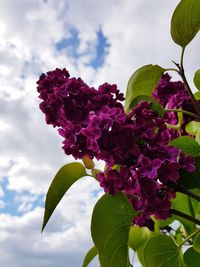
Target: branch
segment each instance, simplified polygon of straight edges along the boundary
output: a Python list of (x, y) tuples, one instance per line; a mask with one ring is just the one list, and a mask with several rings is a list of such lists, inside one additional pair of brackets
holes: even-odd
[(200, 196), (197, 195), (186, 189), (185, 187), (181, 186), (179, 188), (178, 186), (178, 191), (189, 196), (190, 197), (198, 201), (200, 201)]
[(196, 100), (189, 85), (185, 75), (185, 73), (183, 65), (183, 58), (185, 50), (185, 48), (182, 49), (180, 65), (176, 63), (174, 64), (178, 67), (179, 71), (180, 72), (178, 72), (182, 79), (184, 83), (186, 90), (187, 90), (192, 102), (193, 102), (193, 104), (196, 110), (198, 115), (200, 115), (200, 106)]
[(171, 214), (173, 214), (183, 218), (192, 222), (200, 226), (200, 220), (197, 219), (192, 217), (192, 216), (186, 214), (174, 209), (171, 209)]

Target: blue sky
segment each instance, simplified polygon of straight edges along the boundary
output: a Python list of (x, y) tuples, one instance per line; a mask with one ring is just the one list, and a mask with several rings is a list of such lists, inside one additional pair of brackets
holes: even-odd
[[(9, 0), (1, 0), (0, 6), (0, 135), (0, 265), (7, 267), (56, 267), (80, 267), (84, 254), (90, 247), (92, 243), (89, 231), (92, 208), (102, 192), (97, 183), (89, 178), (85, 178), (73, 186), (61, 203), (49, 223), (45, 232), (41, 236), (40, 231), (44, 209), (44, 196), (52, 179), (59, 168), (64, 164), (74, 160), (70, 157), (65, 156), (61, 148), (61, 139), (55, 130), (45, 124), (44, 117), (38, 107), (39, 103), (36, 90), (36, 81), (41, 73), (60, 67), (66, 67), (72, 76), (81, 77), (90, 85), (96, 87), (105, 82), (116, 83), (121, 91), (125, 92), (127, 82), (133, 71), (145, 64), (158, 64), (164, 67), (172, 67), (171, 60), (179, 60), (180, 54), (180, 48), (172, 42), (169, 29), (171, 15), (179, 0), (164, 1), (156, 0), (149, 1), (143, 0), (85, 0), (84, 4), (79, 0), (62, 0), (58, 1), (26, 0), (15, 1)], [(191, 82), (195, 70), (199, 68), (200, 56), (199, 49), (200, 39), (199, 35), (186, 50), (185, 63), (186, 72)], [(91, 267), (98, 266), (95, 262)], [(140, 266), (135, 262), (136, 267)]]
[(24, 190), (20, 192), (16, 192), (15, 190), (10, 190), (8, 187), (8, 181), (6, 177), (2, 178), (1, 177), (0, 184), (1, 188), (4, 193), (2, 197), (1, 195), (1, 201), (5, 204), (0, 208), (0, 212), (3, 213), (9, 214), (13, 216), (21, 216), (25, 213), (34, 210), (35, 207), (43, 207), (44, 205), (44, 194), (31, 194), (28, 190)]
[[(58, 42), (56, 44), (56, 50), (60, 51), (64, 51), (67, 55), (78, 61), (80, 57), (87, 55), (93, 55), (89, 63), (88, 61), (88, 66), (92, 66), (95, 70), (102, 67), (104, 63), (106, 56), (107, 51), (109, 48), (108, 40), (100, 28), (96, 32), (96, 42), (92, 46), (88, 46), (87, 50), (81, 53), (79, 53), (78, 49), (81, 41), (79, 37), (79, 32), (75, 29), (71, 29), (70, 31), (70, 35), (68, 38), (64, 38)], [(88, 44), (90, 42), (89, 38), (88, 40)]]

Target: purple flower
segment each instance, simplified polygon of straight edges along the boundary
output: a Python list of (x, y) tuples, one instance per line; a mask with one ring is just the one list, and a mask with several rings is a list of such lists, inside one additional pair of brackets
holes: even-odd
[(134, 126), (126, 122), (127, 117), (123, 110), (117, 107), (113, 108), (109, 108), (107, 107), (96, 113), (90, 113), (88, 119), (88, 123), (87, 127), (83, 128), (80, 132), (87, 138), (87, 144), (88, 148), (92, 150), (95, 154), (96, 158), (103, 160), (107, 162), (112, 162), (112, 164), (126, 164), (133, 163), (135, 159), (139, 156), (139, 148), (136, 142), (136, 138), (134, 132)]
[[(81, 78), (70, 78), (68, 71), (65, 69), (57, 69), (54, 71), (49, 72), (45, 75), (43, 73), (37, 82), (38, 86), (37, 89), (39, 93), (39, 98), (43, 100), (40, 105), (41, 110), (45, 114), (47, 123), (59, 128), (59, 132), (64, 139), (63, 144), (63, 148), (66, 154), (71, 154), (76, 158), (81, 158), (86, 155), (90, 155), (90, 157), (94, 157), (95, 150), (97, 151), (96, 141), (91, 139), (89, 141), (85, 136), (85, 132), (81, 132), (81, 129), (87, 128), (89, 118), (90, 114), (101, 112), (105, 108), (111, 109), (116, 108), (121, 112), (123, 111), (123, 107), (120, 101), (124, 100), (123, 95), (118, 90), (116, 85), (103, 84), (97, 90), (89, 86), (82, 81)], [(118, 114), (115, 114), (118, 118)]]
[(194, 172), (196, 168), (195, 161), (193, 157), (184, 155), (181, 151), (180, 156), (179, 162), (180, 166), (180, 167), (189, 172)]
[(179, 166), (178, 162), (167, 162), (167, 159), (164, 164), (163, 163), (159, 170), (159, 177), (160, 181), (164, 183), (165, 184), (170, 184), (170, 182), (177, 183), (179, 179), (180, 176), (179, 173), (180, 164)]
[(154, 91), (152, 95), (162, 106), (170, 108), (178, 108), (182, 105), (184, 101), (188, 100), (189, 96), (186, 89), (185, 88), (183, 83), (179, 81), (177, 82), (172, 82), (170, 77), (169, 74), (164, 74), (160, 80), (157, 87)]
[(146, 178), (140, 177), (138, 175), (138, 179), (136, 179), (135, 194), (136, 197), (130, 199), (130, 203), (133, 205), (134, 209), (140, 212), (140, 216), (139, 214), (134, 220), (134, 223), (140, 226), (145, 226), (148, 221), (149, 220), (151, 215), (153, 215), (158, 219), (165, 219), (169, 217), (170, 217), (171, 202), (171, 198), (175, 197), (175, 194), (172, 194), (168, 188), (164, 185), (161, 184), (154, 180)]
[(157, 174), (160, 167), (162, 163), (163, 162), (159, 159), (156, 159), (152, 160), (149, 158), (142, 155), (141, 154), (138, 160), (138, 164), (142, 166), (140, 168), (139, 166), (138, 173), (143, 177), (147, 177), (151, 179), (153, 179), (157, 178)]
[[(100, 186), (102, 186), (103, 187), (105, 192), (110, 194), (113, 195), (120, 191), (123, 191), (126, 186), (126, 184), (129, 179), (130, 173), (128, 169), (126, 168), (122, 168), (118, 171), (115, 169), (110, 168), (106, 170), (105, 173), (100, 172), (97, 174), (97, 178), (100, 182)], [(129, 181), (128, 183), (130, 183)]]
[[(170, 109), (177, 109), (181, 108), (184, 110), (194, 113), (196, 113), (196, 111), (192, 101), (184, 85), (181, 81), (175, 82), (171, 81), (171, 77), (167, 74), (166, 74), (164, 75), (163, 75), (159, 82), (157, 87), (154, 91), (152, 95), (163, 107)], [(167, 112), (164, 117), (167, 123), (174, 125), (178, 124), (178, 120), (177, 113), (171, 112)], [(185, 131), (185, 125), (193, 119), (187, 115), (183, 114), (182, 130), (182, 134), (187, 134)], [(177, 131), (172, 129), (169, 129), (169, 133), (170, 132), (174, 134), (173, 138), (179, 137), (177, 135)], [(200, 105), (200, 101), (198, 100), (198, 101)]]

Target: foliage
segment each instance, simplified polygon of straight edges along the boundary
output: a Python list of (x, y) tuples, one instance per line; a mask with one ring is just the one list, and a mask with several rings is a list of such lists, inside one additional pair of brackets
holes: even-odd
[(130, 79), (128, 83), (127, 91), (125, 101), (125, 110), (128, 112), (130, 109), (130, 105), (133, 99), (138, 96), (143, 95), (151, 96), (153, 91), (165, 70), (159, 66), (157, 65), (146, 65), (134, 72)]
[[(174, 62), (176, 68), (163, 68), (157, 65), (145, 65), (134, 72), (129, 81), (125, 98), (118, 90), (117, 86), (106, 83), (100, 86), (97, 90), (88, 86), (79, 78), (71, 78), (69, 72), (65, 69), (57, 69), (41, 75), (37, 88), (41, 102), (40, 107), (46, 118), (46, 122), (58, 128), (59, 133), (63, 138), (63, 148), (66, 155), (72, 155), (76, 159), (81, 159), (83, 164), (76, 162), (65, 165), (57, 173), (50, 186), (46, 198), (44, 219), (42, 229), (43, 230), (59, 202), (70, 187), (79, 179), (87, 175), (96, 179), (105, 192), (95, 205), (92, 216), (91, 229), (94, 246), (87, 253), (82, 266), (87, 267), (97, 254), (102, 267), (124, 267), (133, 266), (129, 258), (129, 250), (133, 250), (137, 255), (143, 267), (155, 267), (159, 266), (168, 267), (194, 267), (200, 260), (200, 112), (200, 98), (199, 91), (193, 94), (186, 78), (183, 63), (184, 51), (187, 46), (197, 34), (200, 28), (200, 0), (181, 0), (174, 12), (171, 21), (171, 34), (173, 41), (181, 47), (182, 51), (179, 63)], [(96, 170), (93, 159), (105, 161), (105, 170)], [(173, 82), (167, 72), (173, 71), (179, 74), (182, 81)], [(200, 91), (200, 72), (198, 69), (194, 75), (194, 84)], [(121, 102), (125, 99), (125, 106)]]

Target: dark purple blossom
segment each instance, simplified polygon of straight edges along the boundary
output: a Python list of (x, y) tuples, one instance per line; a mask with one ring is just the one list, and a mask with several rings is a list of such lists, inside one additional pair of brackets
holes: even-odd
[(170, 78), (169, 74), (164, 74), (160, 80), (157, 87), (154, 91), (152, 95), (163, 107), (174, 108), (180, 108), (184, 102), (189, 100), (190, 99), (187, 91), (185, 88), (184, 84), (180, 81), (176, 82), (171, 81), (171, 76)]
[(193, 157), (184, 155), (181, 151), (180, 156), (179, 163), (182, 169), (183, 169), (189, 172), (194, 172), (196, 168), (196, 166), (195, 161)]
[(180, 164), (179, 166), (178, 162), (172, 162), (165, 160), (165, 162), (164, 162), (159, 170), (159, 171), (158, 175), (161, 182), (163, 182), (163, 184), (167, 184), (167, 185), (172, 182), (176, 184), (178, 181), (180, 176), (179, 175)]
[(87, 127), (82, 129), (81, 133), (86, 136), (87, 140), (87, 144), (90, 149), (94, 152), (97, 159), (101, 159), (114, 164), (133, 164), (134, 160), (138, 157), (140, 152), (137, 144), (136, 143), (136, 139), (134, 131), (134, 126), (127, 122), (126, 123), (127, 118), (126, 114), (119, 108), (109, 108), (107, 107), (96, 113), (90, 113), (88, 119), (88, 123)]
[[(193, 158), (185, 155), (176, 148), (169, 146), (169, 141), (178, 136), (178, 131), (175, 129), (168, 129), (166, 123), (175, 125), (178, 121), (177, 113), (171, 112), (167, 112), (163, 118), (156, 111), (151, 109), (152, 103), (149, 101), (142, 101), (136, 105), (130, 113), (126, 114), (121, 103), (124, 99), (123, 94), (120, 93), (116, 85), (111, 85), (107, 83), (99, 86), (98, 90), (85, 84), (81, 79), (71, 78), (67, 70), (57, 69), (42, 75), (37, 83), (38, 87), (39, 97), (42, 101), (40, 107), (46, 118), (46, 122), (54, 127), (58, 127), (58, 132), (63, 138), (63, 149), (67, 155), (73, 155), (76, 159), (80, 159), (85, 156), (106, 161), (106, 171), (97, 173), (97, 178), (104, 191), (113, 195), (119, 192), (123, 192), (128, 198), (134, 209), (141, 213), (135, 218), (134, 223), (140, 225), (147, 225), (152, 223), (150, 216), (154, 216), (158, 219), (165, 219), (170, 217), (171, 199), (175, 197), (176, 187), (180, 182), (180, 169), (184, 169), (189, 172), (195, 171), (195, 163)], [(183, 83), (179, 82), (170, 82), (170, 75), (164, 75), (152, 95), (160, 102), (163, 107), (172, 108), (183, 108), (191, 112), (193, 107)], [(183, 124), (192, 119), (184, 115)]]
[(100, 187), (101, 185), (103, 187), (105, 192), (110, 194), (113, 195), (120, 191), (123, 191), (126, 187), (128, 188), (130, 188), (130, 182), (132, 187), (134, 187), (134, 180), (130, 179), (130, 172), (128, 168), (121, 168), (119, 171), (115, 169), (111, 169), (109, 168), (103, 173), (104, 172), (99, 172), (97, 175), (97, 177), (100, 183)]
[(47, 75), (43, 74), (41, 76), (37, 83), (38, 85), (37, 89), (39, 93), (39, 97), (43, 100), (40, 105), (40, 107), (46, 117), (46, 122), (53, 125), (55, 127), (59, 127), (59, 132), (64, 139), (63, 144), (63, 149), (67, 155), (71, 154), (76, 158), (81, 158), (86, 155), (90, 157), (94, 157), (94, 151), (89, 149), (91, 146), (94, 150), (94, 142), (88, 146), (89, 142), (81, 132), (81, 129), (86, 128), (88, 124), (89, 114), (96, 113), (105, 108), (116, 108), (121, 111), (123, 111), (123, 107), (120, 101), (124, 100), (123, 95), (118, 90), (116, 85), (110, 85), (106, 83), (100, 86), (97, 90), (87, 85), (79, 78), (70, 78), (68, 71), (65, 69), (57, 69), (54, 71), (48, 72)]
[[(164, 108), (171, 109), (181, 109), (194, 113), (196, 113), (195, 108), (189, 95), (182, 81), (175, 82), (171, 81), (171, 77), (167, 74), (166, 74), (164, 75), (163, 75), (159, 82), (157, 87), (154, 91), (152, 95)], [(170, 124), (175, 125), (179, 122), (178, 121), (177, 113), (173, 112), (167, 112), (165, 115), (166, 122)], [(192, 120), (192, 118), (184, 114), (183, 115), (182, 128), (181, 130), (182, 134), (186, 134), (185, 129), (185, 125)], [(174, 134), (173, 138), (177, 137), (177, 131), (172, 129), (168, 130), (170, 131)], [(200, 105), (200, 101), (198, 101), (199, 103)]]
[(139, 156), (138, 162), (141, 166), (140, 168), (139, 166), (138, 173), (139, 173), (141, 177), (147, 177), (151, 179), (153, 179), (157, 178), (158, 174), (158, 171), (161, 166), (162, 162), (160, 159), (154, 159), (152, 160), (148, 157), (146, 157), (142, 155)]

